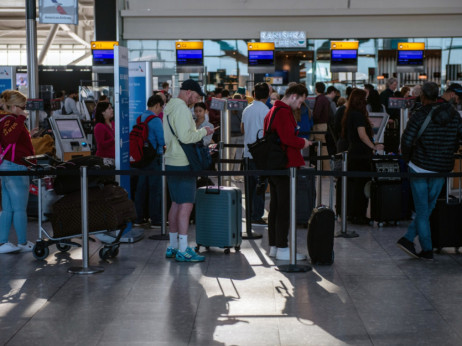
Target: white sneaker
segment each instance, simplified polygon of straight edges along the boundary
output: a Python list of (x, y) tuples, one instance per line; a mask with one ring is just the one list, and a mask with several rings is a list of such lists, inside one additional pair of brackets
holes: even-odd
[(33, 250), (34, 245), (35, 244), (27, 240), (27, 243), (23, 245), (22, 244), (18, 244), (17, 246), (20, 250), (20, 252), (29, 252)]
[[(276, 259), (279, 260), (290, 260), (290, 251), (288, 247), (286, 248), (277, 248)], [(296, 256), (296, 260), (298, 261), (302, 261), (307, 259), (307, 256), (303, 254), (297, 253)]]
[(6, 243), (0, 246), (0, 253), (5, 253), (3, 254), (10, 253), (15, 253), (20, 252), (21, 249), (13, 244), (9, 242)]
[(277, 247), (275, 246), (271, 246), (270, 249), (269, 253), (269, 257), (276, 257), (277, 251)]

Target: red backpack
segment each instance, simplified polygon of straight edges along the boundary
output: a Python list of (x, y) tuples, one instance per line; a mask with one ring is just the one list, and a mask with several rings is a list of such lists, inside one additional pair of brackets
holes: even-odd
[(153, 161), (157, 157), (157, 153), (148, 139), (149, 129), (148, 124), (153, 118), (158, 117), (155, 115), (149, 115), (144, 122), (141, 121), (141, 116), (138, 117), (135, 124), (129, 134), (129, 143), (130, 163), (131, 167), (137, 168), (141, 168), (146, 166)]

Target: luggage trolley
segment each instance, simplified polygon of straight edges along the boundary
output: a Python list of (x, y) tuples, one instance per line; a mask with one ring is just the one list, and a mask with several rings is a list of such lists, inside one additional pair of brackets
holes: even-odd
[[(49, 246), (56, 245), (57, 249), (62, 252), (67, 252), (73, 247), (82, 247), (79, 243), (72, 241), (73, 238), (81, 238), (82, 234), (76, 234), (54, 237), (43, 227), (42, 220), (42, 182), (45, 178), (38, 176), (33, 178), (34, 181), (38, 187), (38, 238), (32, 252), (35, 258), (41, 260), (45, 259), (49, 254)], [(99, 250), (99, 255), (101, 259), (105, 260), (116, 257), (119, 253), (120, 239), (130, 228), (126, 228), (126, 225), (121, 225), (120, 230), (112, 230), (107, 229), (89, 232), (90, 235), (109, 234), (114, 240), (110, 243), (103, 243), (103, 247)], [(23, 158), (31, 170), (36, 171), (56, 168), (52, 164), (36, 163), (33, 161), (42, 161), (46, 160), (55, 164), (60, 162), (53, 159), (47, 155), (37, 155)]]

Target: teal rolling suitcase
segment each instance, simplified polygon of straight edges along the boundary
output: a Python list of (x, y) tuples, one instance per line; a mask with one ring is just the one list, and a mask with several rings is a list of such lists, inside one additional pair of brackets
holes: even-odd
[(242, 194), (241, 190), (235, 187), (210, 186), (208, 187), (202, 187), (197, 190), (196, 197), (196, 242), (197, 244), (196, 251), (199, 251), (201, 246), (208, 248), (213, 247), (224, 248), (227, 255), (230, 251), (230, 247), (239, 252), (242, 240), (241, 231), (242, 233)]

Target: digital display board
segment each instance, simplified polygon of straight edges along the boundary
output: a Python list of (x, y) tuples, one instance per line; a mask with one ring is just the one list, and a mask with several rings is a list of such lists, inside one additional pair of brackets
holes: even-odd
[(176, 52), (177, 56), (176, 57), (177, 66), (198, 66), (203, 65), (203, 50), (201, 49), (177, 49)]
[(110, 49), (94, 49), (92, 50), (93, 60), (93, 65), (100, 66), (109, 65), (113, 65), (114, 63), (114, 51)]
[(248, 65), (251, 66), (270, 66), (274, 65), (274, 51), (249, 51), (248, 54)]
[(357, 50), (331, 50), (331, 64), (338, 65), (356, 65), (357, 63)]
[(56, 119), (56, 124), (58, 128), (59, 134), (62, 139), (79, 139), (84, 138), (84, 136), (79, 125), (79, 123), (77, 119)]
[(398, 54), (397, 65), (400, 66), (414, 66), (423, 65), (424, 52), (420, 50), (398, 50)]

